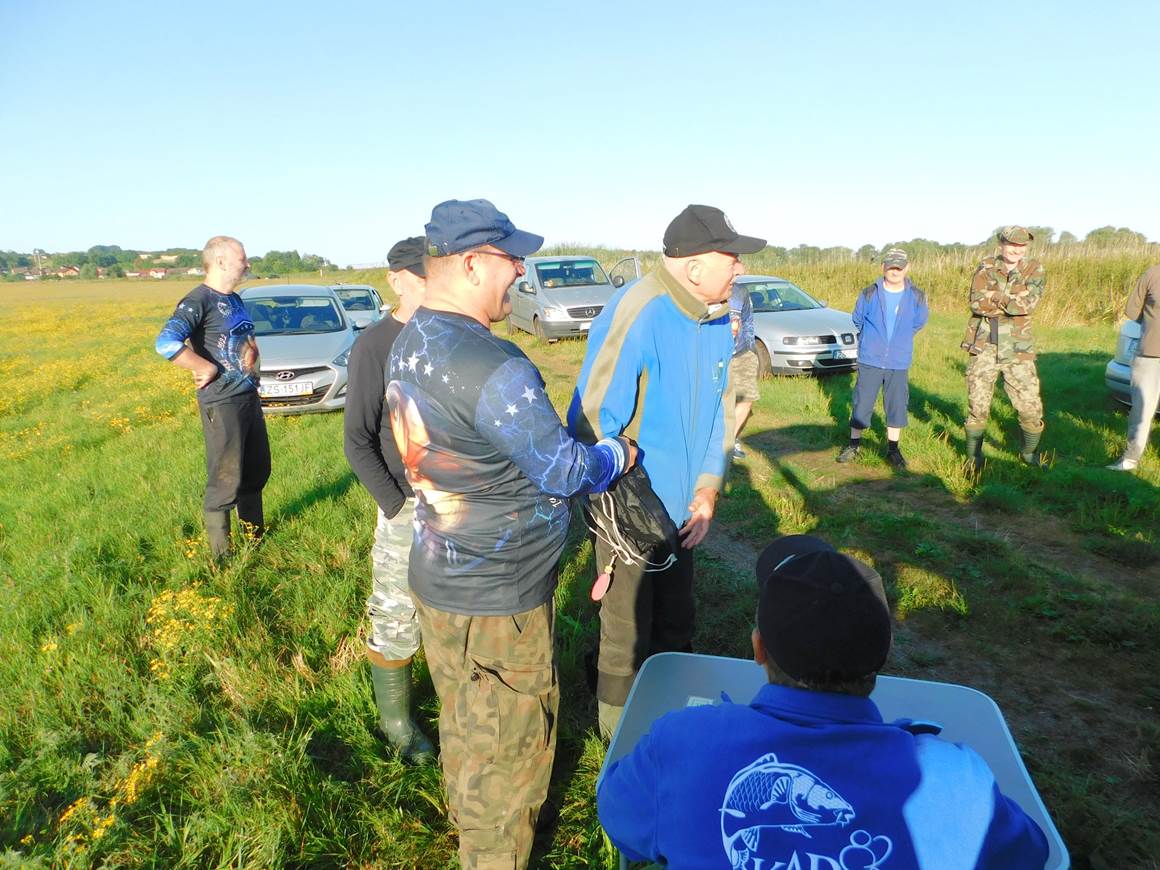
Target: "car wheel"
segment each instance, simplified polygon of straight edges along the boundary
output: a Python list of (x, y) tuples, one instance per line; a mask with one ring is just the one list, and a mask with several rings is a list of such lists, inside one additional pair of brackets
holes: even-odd
[(758, 361), (758, 379), (766, 379), (772, 377), (772, 365), (770, 355), (766, 347), (762, 341), (757, 340), (755, 344), (755, 350)]
[(547, 336), (540, 320), (538, 317), (533, 317), (533, 332), (539, 343), (546, 344), (554, 343), (557, 339), (552, 339)]

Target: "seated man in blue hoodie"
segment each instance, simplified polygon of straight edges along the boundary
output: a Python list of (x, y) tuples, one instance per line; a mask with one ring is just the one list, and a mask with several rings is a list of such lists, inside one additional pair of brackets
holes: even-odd
[(850, 440), (837, 457), (837, 461), (843, 463), (859, 457), (862, 431), (869, 427), (878, 394), (882, 392), (886, 415), (888, 443), (887, 460), (897, 470), (905, 470), (906, 462), (899, 448), (900, 431), (908, 422), (908, 371), (912, 357), (914, 336), (926, 324), (929, 314), (924, 293), (911, 282), (908, 276), (908, 256), (904, 250), (895, 248), (887, 251), (882, 260), (883, 276), (860, 292), (852, 317), (855, 327), (859, 331), (858, 374), (852, 400)]
[(736, 870), (879, 868), (1044, 868), (1049, 853), (1046, 838), (1037, 824), (1000, 791), (986, 762), (970, 748), (940, 739), (930, 723), (884, 722), (870, 694), (891, 646), (891, 618), (881, 579), (870, 566), (841, 554), (819, 538), (795, 534), (778, 539), (757, 560), (759, 599), (752, 639), (755, 661), (764, 666), (769, 681), (748, 705), (732, 703), (684, 708), (659, 718), (633, 752), (609, 766), (598, 792), (598, 814), (613, 843), (630, 859), (659, 861), (669, 868), (730, 868)]

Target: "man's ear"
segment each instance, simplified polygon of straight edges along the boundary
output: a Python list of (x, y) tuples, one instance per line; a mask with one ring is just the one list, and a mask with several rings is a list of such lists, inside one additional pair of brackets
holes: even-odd
[(755, 627), (752, 631), (751, 636), (754, 657), (754, 661), (759, 665), (764, 666), (768, 659), (768, 655), (763, 643), (759, 630)]
[(699, 285), (702, 279), (703, 265), (702, 261), (696, 258), (692, 258), (686, 261), (685, 266), (686, 277), (691, 284), (695, 285)]

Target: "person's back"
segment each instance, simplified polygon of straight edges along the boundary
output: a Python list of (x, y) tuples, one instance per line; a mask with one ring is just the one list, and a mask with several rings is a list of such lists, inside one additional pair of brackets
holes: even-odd
[(985, 761), (971, 749), (939, 739), (930, 725), (885, 722), (868, 695), (890, 644), (889, 616), (880, 579), (869, 567), (843, 556), (815, 537), (788, 536), (768, 547), (757, 566), (762, 592), (753, 640), (755, 657), (771, 678), (749, 705), (729, 702), (680, 710), (658, 719), (633, 752), (609, 766), (598, 793), (599, 819), (615, 845), (631, 859), (661, 861), (670, 868), (853, 870), (857, 868), (1043, 868), (1049, 851), (1043, 833), (1018, 805), (1001, 794)]

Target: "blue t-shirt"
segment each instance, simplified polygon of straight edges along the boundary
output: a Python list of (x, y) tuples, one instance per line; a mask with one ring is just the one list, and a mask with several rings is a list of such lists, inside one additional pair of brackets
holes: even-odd
[(884, 286), (882, 297), (885, 310), (885, 325), (888, 343), (892, 338), (898, 312), (905, 286), (894, 291)]
[(259, 373), (243, 369), (240, 353), (254, 335), (254, 324), (237, 293), (222, 294), (201, 283), (182, 299), (156, 339), (155, 350), (170, 361), (179, 354), (188, 340), (190, 348), (198, 355), (214, 363), (218, 369), (218, 376), (203, 388), (197, 390), (198, 401), (203, 405), (209, 405), (257, 390)]
[(734, 356), (755, 349), (755, 335), (752, 303), (750, 295), (746, 285), (741, 283), (734, 283), (729, 301), (731, 325), (734, 336)]

